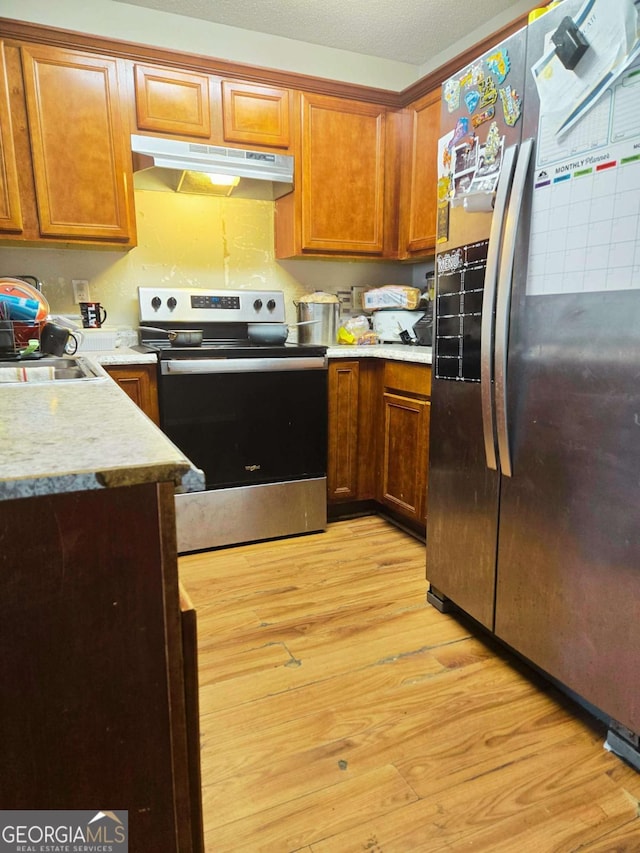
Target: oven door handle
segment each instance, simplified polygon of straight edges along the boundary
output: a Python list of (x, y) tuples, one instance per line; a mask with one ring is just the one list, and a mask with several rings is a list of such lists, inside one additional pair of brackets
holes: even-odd
[(269, 358), (247, 358), (235, 359), (231, 358), (173, 359), (167, 359), (160, 362), (162, 375), (168, 375), (261, 372), (284, 372), (315, 369), (327, 369), (327, 357), (297, 356), (295, 357)]

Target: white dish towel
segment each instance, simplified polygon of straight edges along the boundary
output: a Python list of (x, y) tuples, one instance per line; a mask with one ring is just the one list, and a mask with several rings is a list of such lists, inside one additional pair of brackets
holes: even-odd
[(52, 366), (44, 366), (32, 367), (14, 366), (0, 368), (0, 383), (33, 382), (45, 382), (55, 379), (55, 368)]

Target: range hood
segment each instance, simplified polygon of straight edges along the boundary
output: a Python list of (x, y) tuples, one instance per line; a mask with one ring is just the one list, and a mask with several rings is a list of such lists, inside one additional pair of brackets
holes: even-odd
[[(294, 157), (287, 155), (208, 145), (202, 143), (186, 142), (163, 138), (131, 135), (134, 173), (134, 188), (141, 189), (272, 200), (292, 191)], [(239, 178), (237, 185), (231, 186), (212, 183), (211, 175), (231, 176)]]

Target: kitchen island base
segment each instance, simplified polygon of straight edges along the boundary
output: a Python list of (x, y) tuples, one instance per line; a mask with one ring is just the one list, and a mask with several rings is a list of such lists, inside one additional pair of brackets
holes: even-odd
[(190, 766), (188, 738), (185, 684), (197, 684), (197, 673), (185, 672), (175, 537), (174, 483), (154, 483), (3, 501), (0, 519), (2, 604), (0, 641), (1, 717), (5, 733), (0, 780), (0, 800), (4, 809), (128, 809), (130, 851), (197, 851), (201, 828), (191, 812), (201, 793), (192, 789), (199, 777), (197, 767)]

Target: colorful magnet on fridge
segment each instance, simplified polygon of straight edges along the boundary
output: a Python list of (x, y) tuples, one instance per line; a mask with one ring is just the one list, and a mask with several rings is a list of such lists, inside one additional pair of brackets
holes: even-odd
[(437, 211), (437, 230), (436, 243), (442, 243), (447, 242), (449, 233), (449, 212), (450, 206), (448, 201), (443, 203), (438, 204)]
[(458, 119), (452, 140), (449, 147), (453, 147), (469, 133), (469, 120), (465, 116)]
[(517, 122), (521, 115), (521, 99), (517, 92), (508, 85), (501, 89), (499, 93), (501, 98), (505, 123), (512, 128)]
[(473, 77), (471, 69), (469, 69), (460, 79), (459, 81), (461, 89), (465, 89), (472, 85)]
[(452, 175), (448, 175), (440, 178), (437, 185), (437, 192), (438, 202), (445, 202), (452, 194), (453, 185), (452, 183)]
[(487, 76), (479, 85), (480, 99), (480, 107), (485, 108), (494, 104), (495, 104), (498, 98), (498, 92), (494, 80), (491, 76)]
[(486, 59), (487, 66), (492, 74), (496, 79), (498, 84), (501, 84), (505, 79), (510, 70), (510, 60), (507, 50), (499, 50)]
[(464, 98), (468, 111), (470, 114), (474, 112), (480, 100), (480, 93), (476, 90), (472, 90), (466, 94)]
[(488, 121), (494, 118), (495, 114), (495, 108), (492, 106), (477, 115), (473, 116), (472, 121), (473, 127), (476, 128)]
[(454, 112), (460, 107), (460, 82), (456, 79), (450, 79), (444, 83), (444, 98), (447, 104), (449, 114)]
[(501, 142), (501, 138), (497, 124), (494, 120), (490, 126), (484, 148), (484, 157), (485, 163), (490, 164), (494, 163), (500, 150)]
[(477, 86), (485, 79), (485, 75), (482, 61), (481, 60), (471, 65), (472, 85)]

